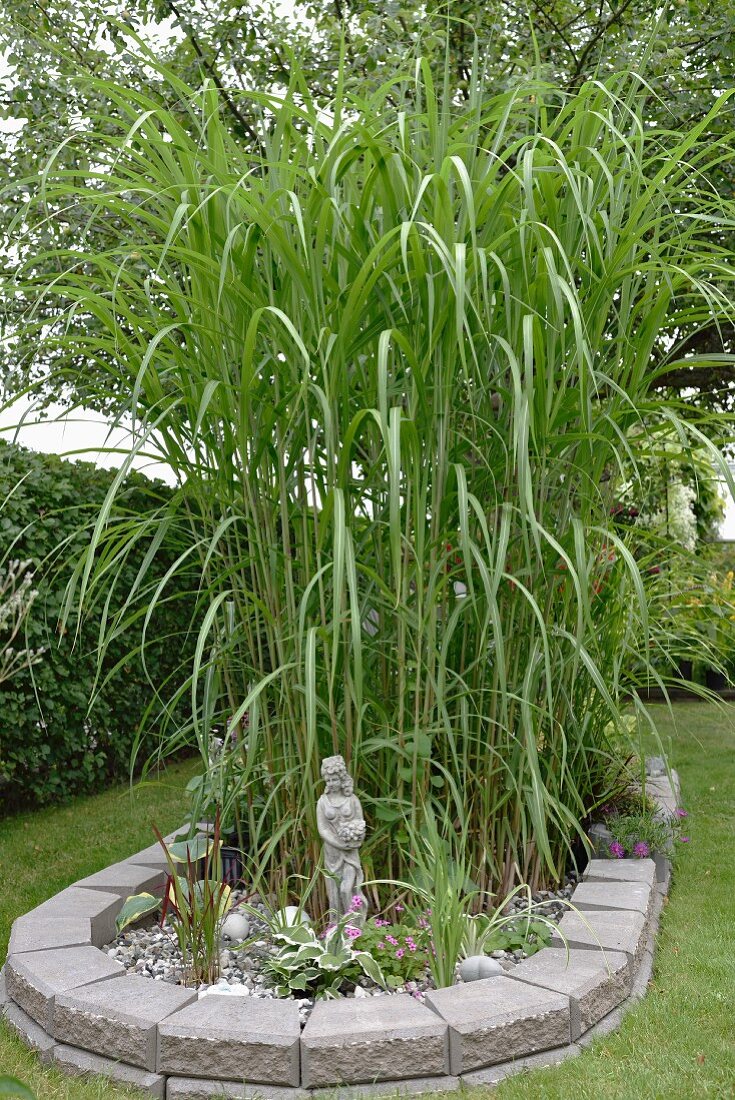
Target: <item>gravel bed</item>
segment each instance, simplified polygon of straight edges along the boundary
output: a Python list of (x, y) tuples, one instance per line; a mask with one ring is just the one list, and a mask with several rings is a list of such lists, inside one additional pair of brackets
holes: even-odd
[[(146, 919), (150, 922), (128, 928), (102, 950), (124, 966), (126, 972), (173, 984), (183, 984), (184, 978), (182, 961), (173, 927), (168, 921), (150, 923), (151, 918)], [(262, 969), (269, 954), (276, 951), (269, 934), (268, 924), (249, 910), (250, 931), (247, 948), (239, 950), (223, 949), (220, 954), (221, 977), (214, 985), (200, 984), (197, 991), (200, 998), (212, 993), (275, 999), (277, 992)], [(533, 915), (557, 923), (568, 909), (565, 903), (570, 898), (577, 880), (569, 877), (564, 887), (556, 891), (541, 891), (531, 896), (536, 906)], [(363, 977), (345, 996), (351, 997), (384, 996), (407, 992), (421, 1000), (425, 992), (434, 987), (428, 968), (424, 980), (409, 982), (397, 989), (384, 990)], [(500, 950), (490, 953), (507, 970), (528, 956), (521, 950), (507, 951)], [(232, 890), (233, 909), (247, 899), (250, 908), (265, 914), (267, 909), (259, 900), (240, 890)], [(527, 898), (519, 894), (506, 909), (507, 914), (523, 915), (527, 908)], [(306, 1021), (313, 1005), (313, 998), (297, 999), (302, 1021)]]

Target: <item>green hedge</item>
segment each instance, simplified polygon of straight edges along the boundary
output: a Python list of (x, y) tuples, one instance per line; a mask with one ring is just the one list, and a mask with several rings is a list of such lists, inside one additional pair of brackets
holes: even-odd
[[(142, 619), (124, 627), (106, 654), (101, 680), (113, 673), (89, 709), (97, 674), (96, 644), (105, 592), (77, 631), (76, 620), (63, 638), (57, 624), (66, 586), (78, 553), (88, 539), (90, 527), (116, 473), (81, 462), (71, 462), (0, 442), (0, 558), (32, 559), (36, 567), (34, 586), (39, 592), (26, 625), (28, 645), (48, 647), (42, 661), (0, 686), (0, 814), (26, 804), (42, 804), (99, 788), (128, 772), (131, 751), (141, 718), (156, 695), (151, 683), (162, 689), (190, 650), (191, 599), (181, 591), (161, 606), (151, 621), (144, 668), (139, 655), (133, 655), (116, 670), (116, 665), (140, 644)], [(164, 485), (134, 474), (127, 479), (113, 521), (124, 525), (126, 514), (138, 514), (164, 502), (170, 492)], [(165, 544), (156, 554), (140, 598), (143, 604), (151, 582), (157, 583), (181, 548)], [(126, 563), (121, 583), (129, 588), (148, 547), (141, 543)], [(154, 749), (161, 707), (153, 708), (140, 759)], [(108, 615), (119, 606), (112, 593)]]

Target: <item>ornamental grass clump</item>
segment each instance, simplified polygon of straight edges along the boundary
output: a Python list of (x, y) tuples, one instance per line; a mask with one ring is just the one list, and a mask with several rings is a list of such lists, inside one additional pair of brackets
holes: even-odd
[[(68, 594), (67, 611), (113, 583), (136, 541), (178, 536), (182, 553), (154, 594), (141, 598), (146, 562), (122, 610), (101, 626), (101, 654), (124, 621), (140, 621), (144, 654), (150, 610), (176, 590), (177, 570), (200, 573), (191, 613), (200, 615), (195, 657), (181, 672), (174, 700), (154, 684), (149, 720), (161, 733), (161, 754), (196, 743), (206, 768), (213, 729), (232, 734), (247, 715), (247, 743), (225, 736), (225, 751), (240, 754), (241, 811), (253, 851), (275, 887), (282, 876), (311, 874), (320, 856), (315, 818), (320, 757), (339, 752), (350, 762), (370, 826), (362, 851), (368, 878), (409, 879), (412, 858), (400, 830), (430, 795), (460, 805), (466, 862), (480, 898), (561, 877), (586, 812), (600, 803), (610, 754), (605, 727), (620, 724), (632, 664), (647, 668), (650, 636), (646, 585), (623, 529), (610, 518), (622, 469), (630, 482), (629, 437), (650, 414), (665, 415), (684, 437), (699, 430), (652, 388), (665, 370), (696, 361), (680, 357), (681, 328), (732, 318), (731, 262), (721, 235), (733, 212), (705, 181), (729, 153), (730, 136), (711, 136), (724, 117), (724, 97), (686, 134), (648, 124), (644, 81), (630, 74), (587, 83), (573, 93), (532, 80), (496, 96), (477, 72), (461, 99), (434, 87), (428, 66), (421, 63), (362, 101), (338, 93), (327, 111), (312, 101), (296, 65), (288, 88), (238, 99), (259, 138), (247, 147), (227, 129), (213, 85), (194, 92), (163, 71), (181, 100), (175, 114), (144, 91), (104, 85), (116, 113), (89, 122), (96, 155), (71, 171), (49, 162), (17, 224), (62, 206), (79, 231), (67, 249), (53, 252), (57, 278), (38, 282), (31, 261), (15, 290), (52, 303), (59, 323), (26, 317), (26, 336), (44, 344), (61, 379), (88, 363), (90, 394), (101, 403), (124, 394), (136, 441), (103, 507)], [(165, 461), (179, 488), (156, 512), (118, 521), (114, 498), (125, 471), (140, 450)], [(120, 226), (117, 246), (94, 252), (84, 228), (100, 217)], [(175, 728), (169, 717), (176, 698), (189, 698), (191, 720)]]

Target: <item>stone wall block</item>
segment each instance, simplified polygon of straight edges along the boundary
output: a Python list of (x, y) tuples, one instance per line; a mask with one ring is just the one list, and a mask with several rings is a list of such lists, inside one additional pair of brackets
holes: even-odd
[(68, 1076), (100, 1075), (126, 1085), (131, 1085), (157, 1100), (165, 1100), (166, 1081), (164, 1077), (88, 1051), (63, 1044), (57, 1044), (52, 1051), (52, 1063)]
[(156, 1071), (156, 1027), (168, 1016), (196, 1000), (196, 992), (140, 976), (127, 976), (79, 989), (55, 998), (52, 1022), (52, 1034), (61, 1042), (110, 1057), (150, 1071)]
[(11, 1001), (6, 1005), (4, 1019), (8, 1028), (30, 1048), (36, 1052), (41, 1063), (50, 1064), (56, 1041), (37, 1023), (17, 1005)]
[(52, 1022), (55, 998), (80, 986), (114, 979), (125, 973), (122, 966), (94, 947), (82, 946), (30, 952), (10, 955), (6, 965), (6, 978), (9, 995), (30, 1017), (51, 1033)]
[(648, 917), (652, 898), (652, 885), (641, 882), (629, 881), (625, 882), (607, 881), (602, 882), (584, 881), (578, 884), (571, 897), (571, 904), (581, 911), (637, 911)]
[(76, 882), (74, 887), (100, 891), (116, 895), (123, 899), (139, 893), (154, 893), (162, 891), (166, 880), (165, 871), (150, 866), (138, 865), (130, 861), (121, 861)]
[(549, 946), (559, 948), (579, 948), (587, 950), (598, 950), (624, 952), (635, 966), (645, 946), (646, 918), (643, 913), (636, 911), (588, 911), (583, 913), (566, 912), (558, 926), (558, 931), (553, 933)]
[(571, 1037), (573, 1042), (626, 998), (631, 990), (631, 971), (628, 956), (621, 952), (597, 952), (571, 949), (568, 954), (564, 949), (546, 948), (517, 965), (508, 973), (511, 978), (567, 995), (570, 999)]
[(594, 859), (590, 860), (583, 875), (583, 882), (634, 882), (646, 884), (652, 887), (656, 881), (656, 869), (654, 859), (622, 858), (624, 859)]
[(210, 994), (168, 1017), (158, 1026), (158, 1071), (167, 1073), (226, 1079), (232, 1076), (234, 1067), (239, 1067), (249, 1081), (297, 1087), (300, 1082), (300, 1020), (298, 1006), (292, 1001)]
[(503, 975), (426, 993), (426, 1003), (450, 1026), (450, 1073), (460, 1075), (516, 1057), (520, 1057), (569, 1043), (571, 1036), (571, 1022), (569, 998), (565, 995), (516, 981)]
[(392, 996), (317, 1002), (302, 1034), (301, 1045), (302, 1083), (305, 1088), (325, 1087), (418, 1077), (432, 1077), (448, 1073), (448, 1030), (445, 1022), (409, 995), (399, 994)]

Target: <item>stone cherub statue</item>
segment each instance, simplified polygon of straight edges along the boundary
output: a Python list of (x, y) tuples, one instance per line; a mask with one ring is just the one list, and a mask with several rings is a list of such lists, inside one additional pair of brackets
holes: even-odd
[(353, 790), (353, 782), (347, 771), (343, 756), (335, 755), (324, 759), (320, 768), (326, 789), (317, 802), (317, 823), (319, 834), (324, 843), (324, 862), (327, 879), (327, 889), (330, 911), (336, 921), (347, 912), (354, 912), (356, 922), (365, 920), (367, 901), (361, 889), (364, 879), (358, 850), (365, 837), (365, 823), (361, 805)]

